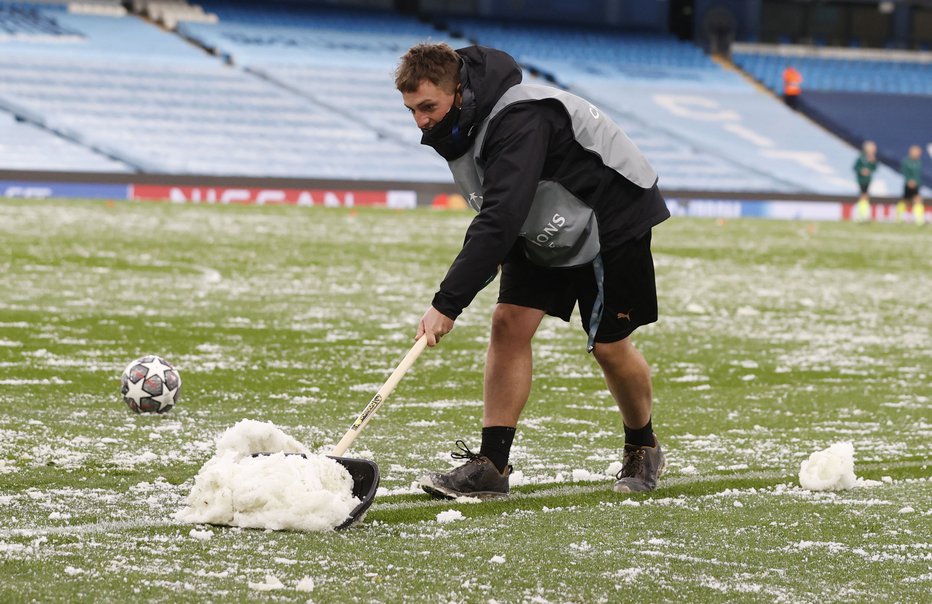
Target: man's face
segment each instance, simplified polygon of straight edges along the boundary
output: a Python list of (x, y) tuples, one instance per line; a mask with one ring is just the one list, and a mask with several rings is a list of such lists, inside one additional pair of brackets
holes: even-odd
[(448, 92), (427, 80), (422, 80), (415, 91), (402, 93), (405, 107), (411, 111), (417, 125), (422, 131), (426, 131), (433, 127), (446, 115), (457, 99), (457, 94)]
[(912, 146), (909, 151), (909, 154), (911, 158), (915, 159), (919, 159), (921, 156), (921, 148), (917, 146)]

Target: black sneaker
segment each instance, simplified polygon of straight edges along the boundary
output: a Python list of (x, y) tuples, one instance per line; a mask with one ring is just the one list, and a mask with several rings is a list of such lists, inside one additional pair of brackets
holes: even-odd
[(622, 468), (616, 476), (617, 480), (613, 488), (614, 492), (628, 493), (653, 491), (656, 487), (658, 478), (662, 475), (666, 463), (664, 454), (655, 437), (655, 446), (651, 447), (625, 444), (623, 457)]
[(454, 452), (450, 455), (455, 459), (468, 459), (466, 463), (444, 474), (434, 473), (423, 476), (420, 480), (420, 487), (433, 497), (453, 499), (459, 497), (473, 497), (481, 499), (499, 498), (507, 496), (509, 490), (508, 479), (513, 467), (508, 465), (503, 472), (499, 472), (496, 466), (488, 457), (471, 452), (463, 440), (457, 440), (456, 444), (461, 452)]

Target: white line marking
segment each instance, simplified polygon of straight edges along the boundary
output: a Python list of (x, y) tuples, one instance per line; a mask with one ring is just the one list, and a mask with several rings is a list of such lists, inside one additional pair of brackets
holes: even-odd
[[(119, 532), (127, 530), (163, 527), (177, 527), (182, 529), (197, 526), (165, 518), (136, 521), (109, 521), (79, 525), (47, 527), (24, 528), (0, 530), (0, 538), (76, 534), (85, 534)], [(663, 478), (658, 493), (662, 493), (665, 487), (735, 480), (751, 480), (755, 479), (772, 480), (784, 479), (796, 485), (796, 475), (788, 475), (784, 472), (772, 471), (756, 471), (736, 474)], [(507, 499), (510, 503), (565, 495), (576, 495), (603, 491), (609, 494), (612, 484), (611, 479), (604, 482), (580, 484), (570, 483), (556, 483), (553, 487), (526, 493), (514, 490)], [(425, 494), (425, 499), (416, 501), (388, 502), (382, 503), (376, 501), (370, 511), (411, 509), (435, 507), (444, 507), (455, 504), (456, 500), (427, 499)], [(857, 470), (908, 468), (913, 467), (925, 467), (929, 463), (925, 461), (906, 461), (902, 462), (858, 464)], [(624, 495), (619, 495), (617, 501), (621, 502), (625, 500)], [(381, 499), (391, 498), (387, 496)]]
[[(738, 474), (721, 474), (698, 476), (686, 476), (666, 478), (661, 479), (659, 489), (655, 493), (662, 493), (665, 488), (685, 485), (737, 480), (777, 480), (782, 479), (795, 485), (799, 482), (795, 474), (789, 475), (781, 471), (755, 471)], [(606, 482), (578, 484), (556, 483), (554, 487), (531, 492), (512, 491), (507, 500), (512, 501), (530, 500), (565, 495), (576, 495), (603, 491), (607, 493), (611, 492), (613, 481), (608, 478)], [(380, 503), (377, 499), (370, 511), (409, 509), (456, 504), (456, 500), (432, 499), (424, 500)], [(928, 462), (920, 461), (905, 462), (858, 464), (856, 469), (862, 471), (873, 469), (888, 469), (925, 466)], [(626, 496), (618, 494), (618, 502), (623, 501)]]

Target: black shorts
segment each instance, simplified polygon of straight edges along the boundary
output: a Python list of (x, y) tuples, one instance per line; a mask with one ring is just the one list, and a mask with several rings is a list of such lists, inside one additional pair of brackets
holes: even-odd
[(864, 182), (866, 181), (859, 181), (858, 184), (859, 184), (859, 188), (861, 193), (864, 194), (868, 193), (868, 190), (870, 185), (870, 181)]
[[(657, 321), (658, 313), (654, 266), (650, 249), (651, 235), (649, 231), (638, 239), (632, 240), (602, 253), (604, 268), (604, 308), (595, 341), (607, 343), (621, 340), (627, 337), (639, 326)], [(592, 308), (597, 296), (597, 286), (592, 264), (571, 268), (545, 268), (531, 263), (524, 255), (523, 242), (519, 241), (503, 264), (498, 302), (539, 309), (569, 322), (574, 306), (578, 306), (583, 328), (588, 333)]]
[(918, 185), (914, 186), (904, 185), (904, 189), (903, 198), (905, 200), (910, 201), (914, 198), (919, 194), (919, 189)]

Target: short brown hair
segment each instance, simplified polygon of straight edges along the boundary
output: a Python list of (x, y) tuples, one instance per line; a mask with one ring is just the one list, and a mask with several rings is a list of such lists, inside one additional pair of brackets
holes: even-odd
[(444, 43), (421, 43), (410, 48), (401, 58), (401, 62), (395, 72), (395, 84), (397, 89), (403, 93), (416, 91), (422, 81), (426, 80), (450, 93), (454, 93), (459, 81), (459, 69), (460, 59), (458, 54), (448, 45)]

